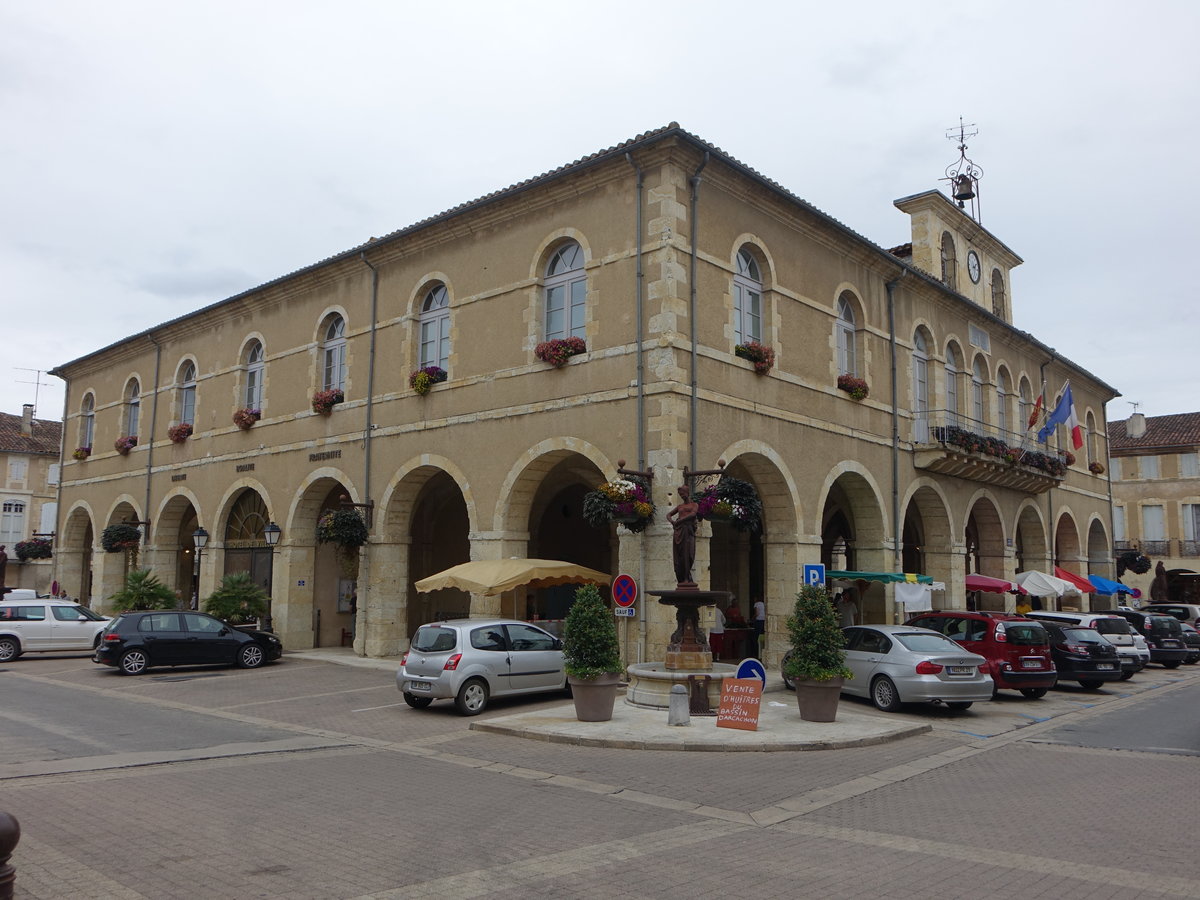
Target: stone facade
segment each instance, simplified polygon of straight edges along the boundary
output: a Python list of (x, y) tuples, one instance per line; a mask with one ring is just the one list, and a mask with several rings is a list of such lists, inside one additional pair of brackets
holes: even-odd
[(0, 412), (0, 475), (4, 480), (0, 485), (0, 545), (5, 545), (9, 561), (6, 568), (5, 583), (8, 588), (26, 588), (48, 593), (53, 579), (51, 560), (19, 560), (15, 545), (38, 535), (53, 540), (61, 432), (61, 422), (34, 418), (34, 406), (26, 405), (21, 416)]
[[(290, 649), (352, 640), (357, 652), (377, 656), (401, 654), (417, 625), (441, 615), (500, 612), (557, 619), (568, 601), (563, 589), (498, 597), (415, 593), (414, 581), (465, 560), (521, 556), (560, 558), (636, 578), (642, 590), (674, 587), (667, 511), (684, 472), (717, 466), (755, 485), (765, 507), (760, 536), (716, 523), (701, 525), (695, 574), (702, 587), (732, 591), (745, 612), (756, 595), (767, 601), (767, 664), (776, 663), (804, 563), (867, 571), (920, 570), (947, 584), (944, 606), (963, 606), (967, 568), (995, 576), (1054, 564), (1112, 575), (1108, 485), (1080, 462), (1056, 477), (947, 443), (951, 427), (1020, 443), (1033, 385), (1070, 379), (1081, 415), (1100, 422), (1113, 389), (1011, 325), (1007, 304), (999, 314), (848, 228), (674, 124), (394, 233), (61, 366), (54, 372), (68, 381), (68, 441), (88, 403), (94, 404), (97, 453), (64, 469), (59, 576), (73, 592), (89, 576), (98, 606), (115, 590), (131, 561), (93, 548), (107, 523), (149, 520), (142, 557), (185, 595), (209, 593), (223, 572), (250, 566), (273, 584), (274, 625)], [(654, 474), (655, 523), (642, 534), (590, 528), (581, 518), (582, 495), (615, 474), (619, 461)], [(371, 537), (360, 562), (355, 613), (342, 601), (332, 550), (315, 542), (317, 518), (346, 499), (370, 517)], [(904, 200), (955, 234), (965, 285), (967, 248), (976, 247), (1006, 280), (1019, 259), (945, 198), (935, 192)], [(639, 616), (620, 625), (629, 662), (660, 657), (674, 623), (669, 611), (639, 599)], [(536, 357), (538, 343), (569, 332), (584, 338), (587, 350), (556, 369)], [(344, 351), (344, 399), (327, 416), (311, 411), (311, 398), (335, 377)], [(883, 586), (873, 585), (859, 601), (867, 620), (888, 621), (898, 614)], [(774, 368), (761, 375), (734, 348), (752, 337), (775, 350)], [(434, 360), (449, 376), (423, 396), (410, 387), (410, 373)], [(262, 417), (245, 431), (230, 421), (258, 379)], [(127, 433), (136, 378), (139, 443), (125, 455), (109, 448)], [(837, 386), (842, 373), (862, 378), (870, 394), (859, 401)], [(211, 535), (194, 579), (192, 532), (200, 525)], [(260, 537), (266, 521), (279, 523), (283, 538), (272, 555)], [(190, 411), (194, 432), (178, 444), (166, 436)], [(448, 322), (432, 302), (442, 286), (448, 299)]]
[[(1114, 511), (1118, 526), (1115, 533), (1117, 555), (1135, 548), (1171, 572), (1170, 599), (1176, 602), (1200, 603), (1200, 556), (1200, 412), (1148, 417), (1136, 412), (1126, 421), (1110, 423), (1108, 430)], [(1126, 571), (1122, 582), (1142, 590), (1147, 602), (1155, 572), (1154, 568), (1141, 575)]]

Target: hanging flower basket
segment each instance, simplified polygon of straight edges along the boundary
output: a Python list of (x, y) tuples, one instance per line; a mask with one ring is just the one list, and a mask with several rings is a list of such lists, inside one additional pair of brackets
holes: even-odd
[(359, 550), (370, 539), (366, 523), (358, 511), (352, 508), (340, 508), (326, 511), (318, 520), (316, 534), (318, 543), (334, 543), (339, 566), (344, 577), (351, 579), (357, 578), (359, 565)]
[(1104, 465), (1098, 461), (1094, 461), (1089, 464), (1088, 468), (1091, 473), (1097, 475), (1101, 475), (1106, 471)]
[(419, 395), (428, 394), (434, 384), (442, 383), (446, 381), (448, 377), (446, 371), (437, 366), (426, 366), (411, 372), (409, 380), (410, 387)]
[(92, 450), (90, 446), (86, 446), (82, 447), (79, 447), (74, 450), (72, 454), (73, 459), (77, 461), (84, 461), (90, 457)]
[(584, 339), (577, 337), (571, 337), (563, 339), (555, 339), (539, 343), (535, 349), (535, 355), (538, 359), (555, 367), (560, 368), (566, 365), (570, 357), (584, 353), (587, 349)]
[(15, 552), (19, 560), (24, 561), (32, 559), (52, 559), (52, 544), (50, 540), (42, 538), (33, 538), (29, 540), (17, 542), (15, 546)]
[(848, 374), (838, 375), (837, 384), (838, 388), (850, 394), (853, 399), (860, 401), (866, 398), (869, 394), (869, 386), (865, 380)]
[(248, 430), (261, 419), (261, 409), (242, 408), (235, 411), (231, 419), (237, 427), (242, 430)]
[(170, 440), (174, 443), (179, 444), (184, 442), (193, 434), (194, 430), (193, 425), (185, 422), (170, 427), (167, 432)]
[(775, 363), (775, 351), (769, 346), (764, 345), (757, 341), (749, 341), (744, 344), (735, 345), (734, 351), (736, 356), (752, 362), (755, 372), (760, 375), (767, 375)]
[(118, 552), (138, 547), (141, 541), (141, 533), (137, 527), (128, 523), (116, 523), (105, 528), (101, 535), (101, 545), (106, 552)]
[(330, 415), (335, 405), (344, 402), (344, 392), (340, 389), (331, 389), (322, 391), (313, 395), (311, 403), (313, 411), (322, 415)]
[(138, 437), (134, 435), (122, 437), (117, 439), (114, 444), (114, 448), (120, 455), (127, 455), (134, 446), (138, 445)]
[(1067, 466), (1071, 466), (1075, 464), (1076, 460), (1075, 456), (1072, 452), (1068, 451), (1064, 451), (1063, 457)]
[(583, 517), (593, 527), (606, 528), (610, 522), (618, 522), (634, 533), (640, 533), (652, 522), (655, 510), (649, 483), (641, 476), (630, 475), (604, 483), (585, 495), (583, 503)]
[(761, 501), (754, 486), (747, 482), (723, 474), (716, 484), (710, 485), (697, 493), (693, 498), (699, 506), (698, 519), (724, 521), (738, 530), (756, 532), (761, 529), (763, 510)]

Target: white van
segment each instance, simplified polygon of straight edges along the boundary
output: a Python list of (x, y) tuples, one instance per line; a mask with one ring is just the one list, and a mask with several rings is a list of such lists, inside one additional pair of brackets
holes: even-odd
[(7, 601), (22, 601), (38, 599), (38, 595), (36, 591), (31, 589), (20, 589), (14, 588), (7, 591), (0, 600)]
[(1134, 637), (1130, 632), (1127, 621), (1121, 616), (1110, 613), (1084, 613), (1049, 611), (1034, 611), (1026, 614), (1028, 618), (1058, 623), (1066, 623), (1095, 629), (1116, 647), (1122, 666), (1121, 680), (1127, 680), (1144, 667), (1148, 661), (1148, 650), (1145, 654), (1136, 646)]

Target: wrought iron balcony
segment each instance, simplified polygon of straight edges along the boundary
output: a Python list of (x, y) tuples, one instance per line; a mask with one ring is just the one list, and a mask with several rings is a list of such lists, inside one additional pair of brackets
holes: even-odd
[(918, 468), (966, 479), (1032, 493), (1042, 493), (1061, 483), (1067, 471), (1066, 463), (1056, 455), (1048, 454), (1029, 446), (1025, 435), (1004, 432), (994, 426), (945, 410), (936, 410), (914, 420), (914, 465)]

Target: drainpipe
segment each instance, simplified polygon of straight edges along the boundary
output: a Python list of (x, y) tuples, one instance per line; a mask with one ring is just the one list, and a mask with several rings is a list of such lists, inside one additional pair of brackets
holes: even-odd
[[(1056, 532), (1053, 514), (1053, 487), (1046, 491), (1047, 505), (1047, 526), (1049, 531), (1048, 540), (1050, 557), (1049, 562), (1049, 568), (1053, 568), (1056, 555)], [(1040, 365), (1039, 371), (1042, 382), (1042, 408), (1044, 413), (1049, 411), (1046, 396), (1046, 367), (1052, 363), (1056, 357), (1052, 357)]]
[[(62, 423), (62, 434), (60, 440), (59, 467), (59, 476), (56, 488), (55, 508), (54, 541), (55, 550), (52, 560), (52, 581), (59, 581), (60, 590), (64, 590), (63, 581), (59, 579), (58, 564), (58, 551), (65, 536), (64, 532), (65, 522), (62, 517), (62, 495), (65, 466), (65, 454), (66, 432), (68, 416), (68, 399), (70, 392), (70, 380), (63, 377), (65, 383), (63, 404)], [(79, 602), (90, 606), (90, 597), (84, 599), (81, 595)], [(95, 439), (93, 430), (92, 444), (94, 445)]]
[[(636, 430), (638, 470), (647, 472), (645, 444), (645, 421), (644, 328), (643, 216), (643, 196), (644, 188), (643, 171), (636, 163), (630, 153), (626, 152), (625, 158), (636, 172), (636, 202), (635, 225), (636, 267), (635, 291), (636, 301)], [(640, 605), (638, 620), (638, 663), (642, 662), (645, 655), (647, 628), (645, 602)], [(646, 558), (645, 539), (640, 542), (639, 565), (639, 584), (645, 584), (646, 572)]]
[(690, 412), (689, 435), (689, 468), (693, 470), (697, 469), (697, 419), (698, 397), (697, 368), (698, 363), (696, 310), (697, 306), (697, 238), (698, 192), (701, 180), (700, 175), (710, 159), (710, 151), (705, 151), (702, 161), (689, 180), (691, 191), (690, 218), (690, 265), (689, 276), (690, 288), (688, 313), (690, 333)]
[[(156, 427), (159, 392), (159, 384), (161, 361), (161, 345), (147, 334), (147, 339), (154, 345), (156, 354), (154, 381), (154, 391), (151, 409), (151, 423), (147, 457), (145, 484), (145, 505), (143, 514), (146, 521), (150, 522), (151, 485), (153, 458), (154, 437), (157, 432)], [(143, 537), (143, 544), (149, 545), (149, 525), (147, 525)]]
[(897, 340), (895, 322), (895, 288), (908, 272), (902, 269), (897, 277), (885, 284), (887, 299), (889, 334), (891, 385), (891, 409), (892, 443), (891, 461), (892, 475), (893, 548), (894, 571), (902, 571), (900, 503), (899, 494), (899, 431), (897, 365)]
[[(1105, 473), (1107, 477), (1107, 491), (1108, 495), (1110, 548), (1108, 564), (1113, 575), (1112, 580), (1117, 580), (1115, 574), (1116, 569), (1115, 562), (1115, 534), (1113, 530), (1114, 512), (1114, 507), (1111, 474), (1111, 458), (1108, 452), (1107, 423), (1107, 403), (1102, 406), (1102, 416), (1106, 465), (1105, 466)], [(1104, 577), (1109, 577), (1107, 571)]]
[[(371, 297), (371, 326), (369, 352), (366, 417), (364, 432), (364, 502), (370, 503), (372, 498), (371, 489), (372, 453), (373, 410), (376, 361), (378, 282), (378, 271), (367, 259), (364, 252), (360, 252), (360, 259), (372, 272)], [(369, 507), (370, 517), (369, 528), (373, 528), (374, 509)]]

